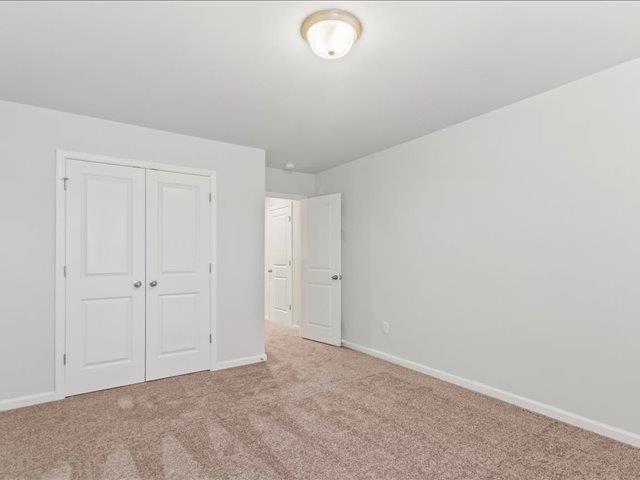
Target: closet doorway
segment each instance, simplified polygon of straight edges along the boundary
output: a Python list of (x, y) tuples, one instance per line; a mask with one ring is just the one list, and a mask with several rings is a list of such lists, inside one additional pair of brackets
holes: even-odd
[(208, 369), (215, 367), (214, 329), (215, 323), (215, 172), (69, 152), (58, 152), (57, 226), (56, 327), (56, 394), (57, 398)]

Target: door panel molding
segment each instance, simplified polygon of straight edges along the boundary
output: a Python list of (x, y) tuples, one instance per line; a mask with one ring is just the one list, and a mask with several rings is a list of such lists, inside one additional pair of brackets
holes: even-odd
[(267, 246), (266, 251), (268, 272), (267, 276), (268, 306), (267, 318), (271, 321), (293, 327), (293, 265), (292, 242), (292, 201), (285, 204), (271, 207), (267, 209), (267, 234), (266, 238)]
[(78, 394), (143, 381), (145, 372), (144, 347), (145, 317), (145, 293), (134, 287), (134, 283), (145, 278), (145, 171), (137, 168), (68, 160), (67, 165), (67, 198), (69, 202), (67, 213), (66, 247), (67, 252), (66, 267), (67, 302), (66, 335), (66, 394)]
[(203, 176), (208, 178), (211, 197), (209, 207), (209, 256), (211, 264), (211, 273), (209, 277), (209, 311), (210, 331), (213, 339), (210, 345), (209, 360), (209, 370), (217, 370), (217, 351), (219, 327), (217, 321), (217, 237), (216, 233), (217, 219), (217, 171), (162, 163), (136, 160), (58, 149), (56, 153), (56, 203), (55, 266), (54, 319), (54, 391), (55, 399), (65, 398), (66, 394), (65, 376), (67, 285), (65, 273), (68, 260), (66, 255), (67, 245), (67, 200), (66, 196), (67, 172), (67, 162), (71, 160), (129, 167), (134, 167), (143, 169)]
[(302, 337), (338, 346), (341, 344), (341, 194), (332, 194), (315, 197), (311, 197), (302, 201), (302, 313), (300, 331)]
[(207, 214), (209, 186), (206, 178), (198, 175), (148, 170), (146, 174), (147, 207), (146, 214), (146, 256), (147, 286), (146, 293), (147, 311), (146, 334), (146, 380), (152, 380), (209, 369), (210, 332), (209, 315), (209, 242), (210, 220)]

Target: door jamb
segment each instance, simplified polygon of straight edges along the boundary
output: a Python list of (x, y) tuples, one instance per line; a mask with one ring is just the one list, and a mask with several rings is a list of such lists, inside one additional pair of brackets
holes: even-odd
[(55, 248), (54, 323), (54, 387), (56, 400), (65, 398), (65, 368), (63, 358), (66, 348), (65, 342), (66, 320), (66, 279), (64, 273), (66, 261), (66, 200), (65, 189), (67, 160), (78, 160), (88, 162), (125, 166), (204, 176), (209, 177), (209, 183), (211, 196), (210, 211), (210, 261), (212, 265), (210, 279), (210, 330), (211, 336), (209, 370), (216, 370), (219, 325), (217, 315), (217, 174), (215, 170), (204, 169), (146, 161), (142, 161), (56, 149), (56, 221)]

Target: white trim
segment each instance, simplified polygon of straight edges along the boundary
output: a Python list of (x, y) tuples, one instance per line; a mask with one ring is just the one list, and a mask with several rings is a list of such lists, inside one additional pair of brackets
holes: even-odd
[[(210, 206), (210, 226), (211, 230), (210, 257), (212, 268), (210, 283), (210, 332), (213, 337), (210, 347), (210, 370), (216, 370), (219, 325), (217, 319), (217, 193), (217, 171), (160, 163), (119, 158), (102, 155), (63, 150), (56, 150), (56, 249), (55, 270), (54, 359), (54, 397), (46, 401), (65, 398), (63, 355), (65, 351), (66, 311), (66, 283), (63, 270), (66, 262), (66, 198), (63, 179), (66, 175), (66, 161), (70, 159), (107, 164), (127, 166), (170, 172), (204, 176), (209, 177), (212, 200)], [(15, 401), (10, 398), (9, 402)]]
[(272, 324), (280, 326), (289, 328), (293, 328), (294, 326), (295, 325), (291, 322), (281, 321), (273, 319), (267, 318), (265, 318), (265, 320), (271, 322)]
[(66, 262), (66, 198), (63, 180), (66, 176), (66, 164), (64, 151), (56, 150), (56, 219), (55, 252), (54, 312), (54, 383), (55, 399), (63, 399), (65, 395), (65, 368), (63, 362), (63, 355), (65, 351), (66, 333), (65, 325), (66, 321), (66, 283), (64, 275), (64, 266)]
[(517, 406), (552, 418), (572, 425), (640, 448), (640, 434), (638, 434), (609, 425), (518, 395), (468, 379), (439, 370), (405, 359), (348, 341), (342, 339), (342, 345), (353, 350), (390, 362), (465, 388), (506, 402)]
[(177, 165), (123, 158), (114, 157), (103, 155), (64, 150), (57, 150), (57, 154), (65, 159), (76, 160), (100, 163), (135, 167), (139, 168), (160, 170), (168, 172), (207, 176), (210, 177), (216, 177), (216, 171)]
[(220, 370), (242, 366), (263, 362), (267, 361), (267, 357), (266, 353), (258, 356), (245, 357), (232, 360), (225, 361), (217, 363), (216, 367), (211, 370)]
[(29, 395), (25, 396), (6, 399), (0, 401), (0, 411), (4, 411), (48, 402), (56, 400), (56, 392), (52, 391), (42, 393)]
[(212, 341), (210, 345), (210, 371), (215, 370), (217, 360), (218, 344), (219, 338), (217, 334), (220, 330), (217, 321), (217, 308), (218, 304), (217, 299), (217, 257), (217, 190), (217, 177), (216, 173), (212, 171), (213, 175), (210, 175), (210, 190), (212, 197), (210, 207), (210, 226), (211, 230), (210, 241), (210, 260), (211, 264), (210, 287), (210, 333), (212, 336)]
[(292, 299), (292, 305), (293, 311), (292, 322), (294, 327), (299, 327), (301, 322), (302, 302), (302, 258), (301, 254), (302, 250), (302, 222), (301, 213), (302, 211), (301, 200), (292, 200), (292, 207), (292, 282), (293, 286)]
[(280, 193), (274, 192), (265, 192), (265, 197), (274, 198), (286, 199), (295, 200), (301, 200), (309, 197), (306, 197), (308, 196), (297, 194)]

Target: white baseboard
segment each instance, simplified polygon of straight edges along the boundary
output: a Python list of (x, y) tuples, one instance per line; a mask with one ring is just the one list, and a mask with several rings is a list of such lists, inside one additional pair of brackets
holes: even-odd
[(263, 362), (267, 360), (267, 356), (266, 353), (261, 355), (241, 358), (227, 361), (217, 362), (215, 368), (212, 370), (216, 371), (236, 367), (257, 363)]
[[(0, 412), (47, 402), (58, 400), (54, 391), (1, 400), (0, 401)], [(222, 362), (218, 362), (213, 370), (219, 370), (257, 363), (267, 361), (267, 354), (258, 355), (258, 356), (246, 357)]]
[(342, 345), (346, 347), (372, 356), (428, 375), (465, 388), (506, 402), (517, 406), (552, 418), (566, 423), (616, 440), (640, 448), (640, 434), (635, 433), (602, 423), (552, 406), (468, 379), (439, 370), (405, 359), (357, 344), (343, 339)]
[(294, 326), (293, 321), (288, 322), (275, 320), (271, 320), (267, 318), (266, 321), (268, 321), (276, 325), (285, 326), (283, 327), (291, 328)]
[(41, 393), (2, 400), (0, 400), (0, 411), (4, 411), (24, 407), (56, 400), (55, 391)]

